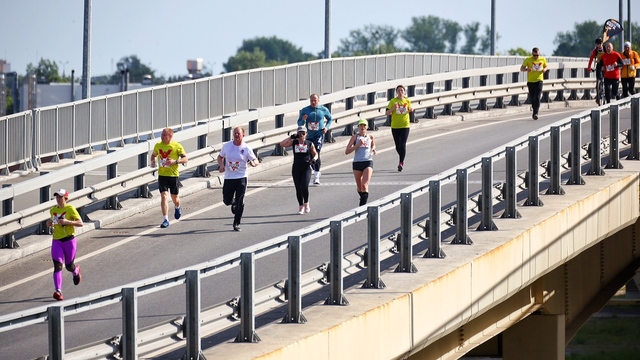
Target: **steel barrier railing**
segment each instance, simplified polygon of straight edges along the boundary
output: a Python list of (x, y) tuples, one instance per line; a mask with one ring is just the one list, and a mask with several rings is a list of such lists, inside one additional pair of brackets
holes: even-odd
[[(602, 175), (602, 153), (610, 153), (609, 166), (616, 166), (621, 144), (630, 149), (629, 159), (638, 159), (640, 116), (639, 97), (635, 96), (555, 122), (548, 130), (536, 131), (434, 176), (371, 203), (343, 213), (300, 230), (280, 236), (201, 264), (116, 288), (63, 302), (55, 306), (45, 306), (0, 317), (0, 332), (45, 321), (49, 323), (50, 358), (96, 358), (125, 352), (130, 356), (140, 356), (139, 348), (164, 347), (178, 339), (186, 339), (187, 358), (197, 358), (201, 352), (200, 337), (239, 323), (241, 327), (236, 342), (255, 342), (260, 340), (255, 327), (255, 317), (284, 298), (289, 300), (286, 322), (305, 322), (299, 297), (327, 284), (330, 290), (326, 305), (347, 304), (342, 281), (345, 276), (360, 271), (366, 260), (368, 271), (364, 287), (384, 287), (379, 277), (381, 260), (393, 257), (397, 272), (415, 272), (413, 248), (418, 238), (428, 239), (428, 248), (423, 257), (446, 257), (439, 240), (442, 233), (455, 228), (454, 244), (471, 244), (473, 240), (467, 230), (471, 223), (479, 224), (477, 231), (496, 231), (492, 220), (498, 201), (504, 206), (503, 217), (517, 218), (515, 203), (518, 193), (528, 196), (524, 206), (541, 206), (538, 196), (541, 183), (545, 183), (552, 194), (561, 195), (561, 169), (571, 165), (566, 186), (584, 183), (581, 170), (584, 160), (590, 160), (591, 168), (586, 174)], [(64, 329), (64, 317), (119, 302), (123, 303), (123, 334), (118, 338), (65, 352), (64, 339), (57, 330)], [(138, 332), (136, 316), (131, 316), (139, 298), (187, 282), (186, 314), (183, 318)], [(239, 267), (241, 271), (241, 294), (236, 298), (208, 309), (201, 309), (199, 296), (200, 280)], [(288, 278), (259, 291), (255, 290), (255, 260), (278, 253), (289, 250)], [(302, 274), (299, 257), (304, 244), (323, 236), (330, 236), (330, 261)], [(367, 219), (367, 242), (361, 249), (345, 254), (342, 248), (343, 233), (347, 227)], [(601, 114), (608, 112), (612, 130), (618, 130), (619, 110), (631, 106), (631, 127), (620, 136), (616, 133), (608, 135), (609, 140), (602, 145)], [(400, 206), (400, 224), (389, 239), (382, 240), (379, 233), (380, 215)], [(454, 205), (442, 209), (440, 193), (441, 187), (455, 182), (458, 189)], [(429, 195), (430, 212), (422, 214), (425, 220), (414, 214), (414, 198)], [(505, 161), (507, 183), (496, 185), (493, 180), (493, 165), (499, 161)], [(528, 149), (527, 173), (516, 175), (515, 154)], [(541, 164), (538, 158), (540, 140), (550, 138), (550, 161)], [(468, 174), (480, 171), (482, 185), (468, 198)], [(559, 136), (564, 131), (570, 131), (571, 153), (561, 155)], [(589, 144), (580, 144), (580, 127), (587, 122), (591, 125), (592, 138)], [(464, 213), (457, 209), (468, 209)], [(370, 249), (377, 249), (374, 255)]]

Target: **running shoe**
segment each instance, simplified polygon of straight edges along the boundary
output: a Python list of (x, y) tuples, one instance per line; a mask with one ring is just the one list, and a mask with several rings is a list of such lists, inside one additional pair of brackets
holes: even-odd
[(403, 169), (403, 165), (404, 165), (401, 161), (401, 164), (400, 162), (397, 168), (398, 172), (401, 172)]
[(233, 226), (233, 230), (239, 232), (241, 231), (240, 225), (239, 224), (235, 224), (234, 222)]
[(320, 183), (320, 175), (321, 175), (320, 171), (316, 171), (318, 172), (315, 172), (314, 184), (319, 185)]
[(533, 114), (532, 116), (533, 120), (538, 120), (538, 115), (537, 114)]
[(74, 285), (79, 285), (81, 281), (82, 277), (81, 274), (81, 270), (79, 266), (76, 266), (78, 271), (78, 273), (77, 274), (73, 276), (73, 281)]
[(182, 213), (181, 212), (181, 208), (175, 208), (174, 217), (176, 219), (180, 219)]
[(301, 206), (299, 206), (298, 214), (302, 215), (303, 213), (304, 215), (305, 209), (305, 208), (302, 204)]
[(53, 298), (56, 300), (60, 301), (64, 300), (62, 293), (60, 290), (58, 290), (53, 293)]
[(309, 213), (310, 211), (310, 207), (308, 203), (304, 206), (304, 211), (305, 213)]
[(162, 228), (168, 228), (170, 224), (169, 224), (168, 220), (165, 219), (160, 226)]

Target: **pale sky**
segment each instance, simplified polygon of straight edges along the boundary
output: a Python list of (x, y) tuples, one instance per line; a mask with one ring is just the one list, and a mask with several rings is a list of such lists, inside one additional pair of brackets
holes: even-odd
[[(202, 58), (205, 67), (217, 74), (223, 70), (222, 66), (237, 50), (245, 39), (274, 36), (289, 41), (306, 52), (317, 54), (324, 50), (325, 17), (325, 0), (259, 0), (234, 2), (210, 0), (92, 0), (91, 76), (113, 74), (119, 59), (133, 54), (155, 71), (157, 76), (186, 75), (186, 62), (190, 59)], [(68, 75), (73, 68), (78, 79), (82, 71), (84, 0), (3, 0), (0, 6), (2, 17), (0, 24), (0, 58), (11, 63), (11, 70), (23, 75), (28, 63), (37, 64), (40, 58), (56, 61), (60, 70)], [(528, 49), (536, 46), (540, 48), (543, 55), (551, 55), (555, 47), (553, 42), (558, 32), (572, 31), (576, 23), (592, 20), (602, 23), (608, 18), (619, 18), (619, 1), (598, 1), (540, 0), (532, 1), (510, 0), (496, 0), (496, 27), (500, 37), (496, 46), (498, 54), (517, 47)], [(491, 0), (406, 0), (398, 2), (367, 0), (331, 0), (331, 51), (335, 51), (343, 38), (348, 38), (350, 31), (361, 29), (366, 25), (388, 25), (400, 30), (410, 26), (412, 17), (433, 15), (445, 19), (457, 21), (462, 27), (477, 20), (483, 28), (491, 23)], [(637, 2), (632, 8), (631, 21), (640, 23), (640, 6)], [(623, 17), (627, 17), (627, 0), (623, 0)]]

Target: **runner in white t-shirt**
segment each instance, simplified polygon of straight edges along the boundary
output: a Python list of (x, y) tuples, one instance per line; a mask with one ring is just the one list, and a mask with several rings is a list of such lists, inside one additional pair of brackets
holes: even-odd
[(247, 164), (255, 167), (260, 164), (250, 146), (243, 142), (245, 132), (243, 127), (236, 127), (233, 131), (233, 141), (224, 143), (217, 159), (219, 167), (219, 172), (224, 173), (223, 194), (223, 203), (228, 206), (231, 205), (231, 210), (234, 215), (233, 228), (234, 231), (240, 231), (240, 225), (242, 216), (244, 209), (244, 197), (247, 186)]

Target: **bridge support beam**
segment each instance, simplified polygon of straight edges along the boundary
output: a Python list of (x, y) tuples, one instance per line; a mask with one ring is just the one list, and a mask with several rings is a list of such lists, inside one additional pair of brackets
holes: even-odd
[(509, 360), (516, 359), (520, 360), (549, 359), (556, 359), (560, 360), (565, 358), (565, 315), (542, 315), (534, 314), (524, 319), (513, 326), (505, 330), (503, 334), (503, 360)]

